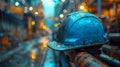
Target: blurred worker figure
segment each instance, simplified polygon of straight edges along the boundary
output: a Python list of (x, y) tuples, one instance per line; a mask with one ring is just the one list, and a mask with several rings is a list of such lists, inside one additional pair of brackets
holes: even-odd
[[(65, 18), (63, 22), (61, 24), (58, 30), (56, 38), (56, 41), (53, 41), (48, 44), (49, 47), (57, 51), (59, 51), (60, 55), (59, 54), (60, 58), (61, 67), (82, 67), (80, 66), (85, 67), (105, 67), (107, 66), (96, 61), (98, 60), (94, 59), (92, 59), (94, 58), (88, 55), (90, 54), (86, 54), (86, 52), (88, 52), (94, 55), (98, 55), (100, 52), (99, 53), (99, 49), (103, 44), (107, 43), (107, 38), (104, 31), (103, 25), (102, 25), (100, 20), (97, 17), (90, 13), (86, 12), (74, 12), (69, 14), (65, 17)], [(85, 55), (81, 55), (80, 51), (81, 52), (85, 52), (85, 53), (81, 53)], [(88, 57), (89, 59), (89, 60), (87, 59)], [(77, 60), (76, 58), (77, 56)], [(88, 65), (89, 64), (91, 65)], [(89, 66), (86, 66), (87, 65)]]

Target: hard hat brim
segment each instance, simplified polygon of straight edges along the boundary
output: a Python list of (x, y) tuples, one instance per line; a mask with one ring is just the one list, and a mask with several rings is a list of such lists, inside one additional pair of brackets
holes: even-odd
[(64, 51), (73, 49), (82, 48), (93, 46), (99, 46), (107, 43), (108, 41), (101, 43), (99, 43), (87, 45), (82, 46), (84, 45), (74, 46), (67, 46), (63, 44), (60, 44), (55, 41), (53, 41), (48, 43), (48, 47), (49, 47), (54, 50), (59, 51)]

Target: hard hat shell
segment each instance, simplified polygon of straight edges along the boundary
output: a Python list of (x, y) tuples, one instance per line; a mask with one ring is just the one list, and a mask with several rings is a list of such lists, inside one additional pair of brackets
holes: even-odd
[(49, 43), (48, 46), (56, 50), (65, 50), (78, 48), (83, 47), (97, 45), (101, 44), (106, 43), (107, 39), (104, 31), (103, 25), (102, 25), (100, 20), (95, 16), (92, 14), (88, 12), (74, 12), (67, 15), (67, 16), (61, 25), (58, 31), (57, 36), (57, 42), (55, 41)]

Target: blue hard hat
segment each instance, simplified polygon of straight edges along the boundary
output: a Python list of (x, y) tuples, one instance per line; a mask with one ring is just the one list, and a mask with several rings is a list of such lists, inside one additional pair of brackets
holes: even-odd
[(74, 12), (69, 14), (68, 14), (64, 20), (61, 24), (61, 26), (59, 28), (57, 35), (57, 40), (55, 41), (50, 42), (48, 45), (50, 47), (56, 50), (66, 50), (78, 48), (82, 47), (91, 46), (102, 44), (107, 42), (107, 38), (104, 31), (103, 25), (102, 25), (100, 20), (95, 16), (92, 14), (88, 12)]

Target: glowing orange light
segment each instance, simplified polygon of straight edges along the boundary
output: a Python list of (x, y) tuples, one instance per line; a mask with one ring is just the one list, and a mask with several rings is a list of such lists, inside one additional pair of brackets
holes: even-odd
[(45, 45), (48, 44), (49, 40), (46, 36), (45, 36), (41, 38), (40, 42)]
[(32, 60), (36, 59), (36, 52), (32, 52), (31, 55), (31, 59), (34, 59)]
[(62, 18), (65, 16), (62, 14), (60, 14), (59, 17)]
[(82, 4), (80, 7), (81, 10), (84, 10), (84, 6)]
[(38, 15), (38, 12), (35, 12), (35, 15)]
[(47, 44), (43, 44), (43, 47), (46, 48), (47, 46)]
[(56, 27), (59, 27), (60, 24), (59, 23), (55, 23), (54, 26), (54, 27), (58, 28)]
[(78, 8), (80, 11), (86, 11), (84, 12), (88, 11), (88, 6), (87, 8), (86, 2), (85, 4), (84, 2), (80, 4)]
[(33, 11), (33, 7), (29, 7), (30, 12), (32, 9)]
[(32, 21), (32, 25), (35, 25), (35, 21)]
[(45, 31), (47, 27), (44, 25), (43, 28)]

